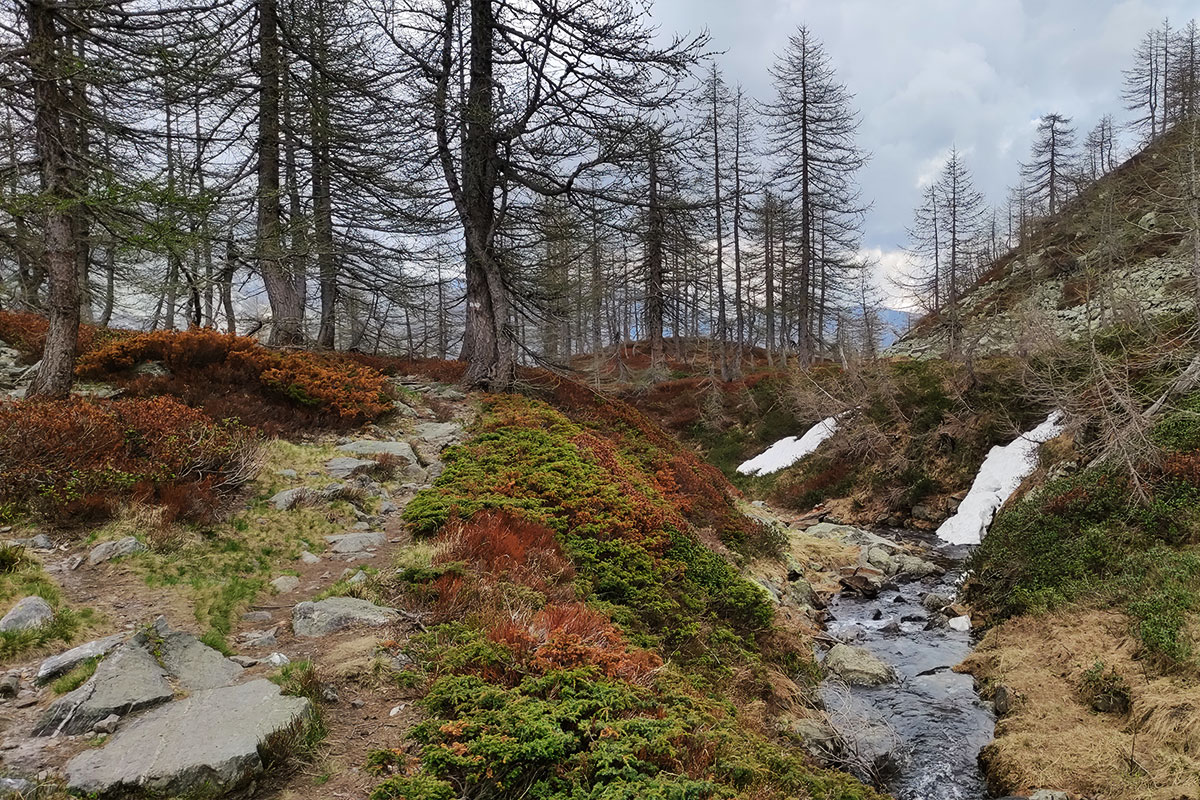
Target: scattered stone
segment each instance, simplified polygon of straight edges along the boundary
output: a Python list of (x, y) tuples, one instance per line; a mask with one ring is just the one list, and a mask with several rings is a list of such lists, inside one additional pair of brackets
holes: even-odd
[(942, 595), (934, 593), (925, 594), (921, 599), (921, 603), (922, 607), (931, 612), (938, 612), (952, 604), (950, 599)]
[(121, 718), (115, 714), (111, 714), (93, 725), (92, 729), (95, 733), (106, 734), (113, 734), (117, 728)]
[(390, 500), (384, 500), (379, 507), (379, 513), (383, 515), (389, 515), (397, 513), (400, 511), (399, 505)]
[(75, 571), (83, 564), (85, 559), (82, 555), (76, 555), (71, 557), (67, 563), (67, 569), (70, 571)]
[(330, 543), (332, 552), (341, 554), (360, 553), (370, 548), (382, 546), (386, 541), (386, 535), (378, 532), (356, 532), (339, 535), (325, 536), (326, 540)]
[(291, 469), (282, 469), (276, 471), (276, 475), (285, 478), (290, 479), (294, 479), (298, 478), (298, 474), (297, 470)]
[(280, 668), (290, 663), (289, 657), (282, 653), (278, 652), (272, 653), (263, 660), (263, 663), (278, 668)]
[(335, 597), (313, 602), (309, 601), (298, 604), (293, 611), (293, 630), (297, 636), (312, 637), (321, 637), (350, 627), (361, 626), (379, 627), (395, 621), (398, 615), (394, 609), (377, 606), (365, 600), (345, 597)]
[(278, 626), (268, 629), (247, 632), (238, 637), (243, 641), (246, 646), (260, 648), (274, 647), (278, 643), (277, 638)]
[(272, 622), (273, 616), (271, 612), (263, 610), (246, 612), (242, 616), (242, 620), (249, 623), (263, 624)]
[(116, 634), (83, 644), (52, 657), (45, 659), (39, 667), (34, 679), (35, 684), (42, 685), (55, 678), (70, 671), (83, 662), (95, 658), (99, 658), (106, 655), (125, 640), (125, 634)]
[(291, 575), (283, 575), (271, 581), (271, 585), (278, 593), (283, 594), (289, 593), (299, 587), (301, 581), (298, 577)]
[(354, 575), (347, 580), (348, 585), (358, 585), (366, 582), (368, 577), (366, 573), (362, 570), (358, 570)]
[(147, 550), (147, 546), (132, 535), (118, 540), (101, 543), (90, 552), (87, 559), (89, 566), (95, 566), (101, 563), (117, 558), (129, 556)]
[(374, 466), (377, 462), (370, 460), (345, 456), (332, 458), (325, 463), (325, 471), (332, 477), (339, 479), (345, 479), (351, 477), (357, 470)]
[(37, 786), (32, 782), (23, 778), (11, 777), (0, 777), (0, 798), (7, 800), (33, 800), (37, 794)]
[(415, 432), (416, 436), (423, 441), (433, 446), (440, 448), (460, 441), (463, 433), (463, 428), (458, 422), (424, 422), (416, 425)]
[(102, 748), (85, 751), (70, 761), (66, 767), (69, 788), (76, 793), (96, 795), (140, 791), (172, 796), (199, 790), (225, 792), (243, 785), (264, 769), (259, 750), (275, 737), (298, 729), (312, 712), (307, 698), (281, 695), (278, 686), (262, 679), (240, 685), (201, 691), (152, 712), (124, 728)]
[(306, 550), (307, 551), (302, 552), (299, 559), (302, 563), (310, 565), (315, 564), (320, 562), (320, 557)]
[(54, 611), (46, 600), (38, 596), (27, 596), (18, 601), (0, 620), (0, 632), (15, 632), (31, 630), (42, 627), (51, 621), (54, 616)]
[(355, 699), (350, 701), (350, 705), (354, 708), (358, 709), (363, 707), (366, 703), (360, 699)]
[(970, 617), (966, 615), (962, 615), (949, 619), (948, 623), (948, 627), (953, 630), (960, 632), (970, 632), (972, 625)]
[(411, 465), (419, 462), (409, 442), (401, 441), (356, 440), (340, 446), (340, 451), (357, 455), (379, 455), (386, 454), (403, 459)]
[(259, 663), (258, 659), (249, 656), (239, 655), (234, 655), (228, 657), (231, 662), (243, 668), (249, 668), (255, 666)]
[(827, 669), (851, 685), (878, 686), (892, 682), (895, 678), (894, 670), (867, 650), (839, 643), (833, 647), (826, 656), (824, 663)]
[(18, 539), (13, 543), (30, 549), (45, 550), (49, 550), (54, 548), (53, 543), (46, 534), (38, 534), (32, 537)]
[(11, 672), (4, 675), (0, 680), (0, 698), (13, 698), (17, 696), (20, 688), (20, 674)]
[(34, 731), (34, 735), (43, 736), (56, 733), (79, 734), (91, 729), (94, 724), (112, 714), (124, 715), (167, 702), (173, 698), (173, 692), (167, 680), (167, 674), (150, 653), (140, 647), (130, 645), (120, 648), (99, 664), (94, 675), (80, 687), (55, 701), (40, 719)]
[(275, 494), (270, 501), (278, 511), (285, 511), (293, 509), (298, 505), (309, 499), (313, 496), (313, 491), (305, 487), (295, 487), (283, 490)]
[(352, 531), (370, 531), (370, 524), (364, 521), (360, 521), (355, 523), (352, 527)]
[(156, 649), (160, 662), (184, 689), (191, 691), (210, 689), (228, 685), (242, 673), (242, 667), (226, 658), (218, 651), (206, 645), (190, 634), (182, 632), (175, 632), (166, 636)]

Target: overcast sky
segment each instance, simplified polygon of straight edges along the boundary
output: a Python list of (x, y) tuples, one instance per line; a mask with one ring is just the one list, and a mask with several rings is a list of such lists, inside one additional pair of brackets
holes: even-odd
[(1037, 117), (1055, 111), (1072, 117), (1083, 136), (1105, 112), (1123, 119), (1122, 74), (1139, 39), (1166, 16), (1179, 23), (1198, 14), (1197, 3), (1178, 0), (825, 0), (654, 0), (653, 14), (664, 33), (709, 30), (730, 84), (741, 83), (754, 97), (770, 98), (768, 66), (798, 25), (807, 25), (826, 47), (843, 82), (855, 96), (862, 118), (859, 142), (873, 157), (861, 176), (864, 197), (875, 203), (865, 225), (864, 247), (881, 251), (886, 264), (895, 264), (922, 182), (938, 170), (951, 143), (963, 152), (980, 188), (992, 203), (1001, 203), (1027, 153)]

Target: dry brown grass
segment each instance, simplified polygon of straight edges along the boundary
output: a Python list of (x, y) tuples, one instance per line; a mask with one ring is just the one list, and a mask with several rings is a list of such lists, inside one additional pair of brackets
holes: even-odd
[[(995, 740), (982, 755), (991, 790), (999, 794), (1024, 794), (1043, 787), (1067, 792), (1073, 797), (1101, 800), (1180, 800), (1200, 797), (1200, 686), (1194, 676), (1158, 674), (1135, 657), (1138, 647), (1130, 632), (1129, 620), (1118, 612), (1100, 609), (1077, 609), (1050, 615), (1012, 619), (990, 631), (976, 651), (958, 669), (969, 672), (983, 683), (985, 697), (1000, 683), (1017, 692), (1016, 708), (997, 723)], [(1077, 690), (1082, 673), (1098, 662), (1116, 670), (1128, 683), (1133, 706), (1127, 715), (1097, 713), (1084, 704)]]

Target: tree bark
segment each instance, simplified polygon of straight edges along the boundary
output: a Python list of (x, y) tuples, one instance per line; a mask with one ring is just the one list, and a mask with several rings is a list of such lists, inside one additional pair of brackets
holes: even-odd
[(56, 27), (57, 12), (53, 0), (31, 0), (25, 8), (29, 29), (29, 59), (32, 73), (35, 119), (35, 140), (46, 201), (43, 256), (49, 279), (48, 309), (49, 325), (41, 364), (28, 392), (29, 396), (66, 397), (72, 384), (80, 320), (80, 304), (77, 244), (74, 239), (73, 206), (79, 203), (76, 169), (66, 143), (63, 117), (70, 104), (63, 87), (66, 70), (59, 60)]

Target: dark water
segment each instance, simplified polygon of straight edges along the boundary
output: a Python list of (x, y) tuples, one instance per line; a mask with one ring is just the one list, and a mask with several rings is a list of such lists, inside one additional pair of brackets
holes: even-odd
[[(921, 595), (932, 591), (952, 598), (965, 549), (959, 548), (933, 549), (924, 556), (950, 569), (943, 579), (901, 584), (897, 590), (884, 590), (874, 601), (848, 596), (837, 596), (828, 607), (834, 618), (826, 626), (831, 637), (868, 650), (894, 668), (899, 677), (895, 683), (875, 688), (823, 685), (822, 694), (835, 727), (849, 743), (860, 778), (876, 780), (899, 800), (983, 800), (989, 797), (976, 759), (980, 749), (993, 738), (994, 716), (975, 694), (972, 677), (950, 671), (971, 652), (970, 634), (947, 629), (924, 630), (929, 615), (920, 605)], [(899, 623), (900, 630), (884, 631), (892, 621)], [(901, 622), (904, 617), (920, 617), (920, 621)], [(880, 611), (882, 619), (872, 619)]]

